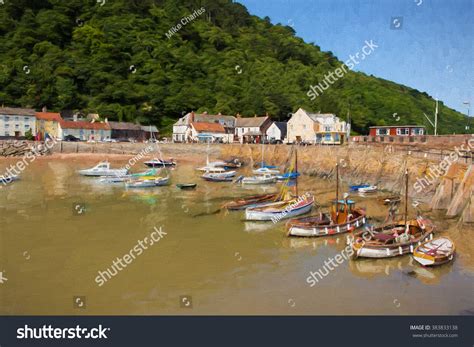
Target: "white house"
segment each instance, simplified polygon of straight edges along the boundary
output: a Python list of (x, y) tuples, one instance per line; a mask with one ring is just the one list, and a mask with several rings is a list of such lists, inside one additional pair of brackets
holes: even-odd
[(267, 130), (266, 133), (267, 139), (270, 141), (282, 141), (286, 138), (287, 132), (287, 123), (285, 122), (273, 122)]
[(304, 142), (322, 144), (342, 144), (347, 136), (347, 125), (345, 121), (341, 121), (335, 114), (310, 113), (301, 108), (300, 107), (292, 116), (288, 122), (287, 127), (287, 141), (290, 143), (295, 143)]
[(206, 112), (201, 114), (197, 114), (192, 111), (179, 119), (174, 123), (173, 128), (173, 142), (187, 142), (192, 141), (191, 137), (191, 123), (207, 123), (220, 124), (224, 128), (225, 132), (228, 136), (230, 142), (233, 142), (233, 137), (236, 120), (236, 117), (232, 116), (222, 115), (220, 113), (216, 115), (210, 115)]
[(36, 119), (35, 115), (36, 111), (33, 109), (22, 108), (2, 107), (0, 110), (0, 137), (24, 137), (27, 132), (31, 131), (32, 135), (36, 137)]
[(272, 122), (270, 116), (259, 117), (256, 116), (252, 117), (238, 117), (236, 123), (235, 130), (235, 134), (238, 138), (240, 143), (259, 143), (266, 138), (266, 131), (270, 126)]

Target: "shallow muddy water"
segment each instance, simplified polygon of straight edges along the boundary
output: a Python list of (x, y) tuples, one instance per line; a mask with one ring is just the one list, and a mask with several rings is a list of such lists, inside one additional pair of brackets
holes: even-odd
[[(220, 212), (221, 204), (233, 197), (278, 190), (280, 185), (246, 188), (228, 183), (209, 183), (200, 179), (195, 164), (180, 164), (171, 173), (172, 185), (152, 189), (128, 190), (120, 185), (99, 184), (96, 179), (80, 177), (75, 170), (93, 166), (97, 160), (70, 158), (66, 159), (39, 158), (23, 174), (21, 180), (0, 189), (0, 270), (6, 280), (0, 284), (0, 314), (130, 314), (134, 315), (189, 314), (292, 314), (330, 315), (379, 314), (395, 315), (416, 314), (457, 314), (474, 312), (474, 229), (442, 219), (441, 214), (429, 214), (437, 226), (439, 235), (450, 235), (456, 243), (458, 252), (455, 262), (433, 269), (419, 267), (409, 255), (391, 259), (345, 261), (312, 288), (306, 281), (310, 271), (318, 271), (328, 258), (340, 253), (345, 246), (346, 235), (314, 239), (287, 238), (283, 224), (243, 222), (243, 212)], [(159, 241), (149, 246), (129, 264), (101, 286), (96, 281), (99, 272), (106, 271), (117, 257), (123, 257), (157, 227), (165, 233)], [(299, 182), (300, 193), (313, 192), (324, 210), (334, 196), (335, 181), (304, 177)], [(388, 209), (377, 200), (389, 192), (366, 197), (351, 196), (376, 222), (384, 219)], [(176, 188), (175, 183), (198, 182), (196, 190), (182, 191)], [(126, 160), (110, 160), (116, 168), (125, 164)], [(132, 170), (139, 171), (146, 168), (138, 163)], [(1, 161), (1, 172), (11, 162)]]

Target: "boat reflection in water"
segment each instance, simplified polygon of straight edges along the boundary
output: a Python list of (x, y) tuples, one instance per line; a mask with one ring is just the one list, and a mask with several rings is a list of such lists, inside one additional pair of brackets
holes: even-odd
[(452, 268), (451, 264), (447, 264), (436, 268), (427, 268), (419, 266), (411, 256), (404, 257), (393, 259), (379, 259), (375, 260), (371, 259), (365, 259), (351, 260), (349, 263), (349, 269), (354, 275), (365, 278), (369, 278), (391, 276), (398, 272), (410, 277), (418, 279), (422, 283), (430, 285), (439, 284), (443, 276), (451, 272)]

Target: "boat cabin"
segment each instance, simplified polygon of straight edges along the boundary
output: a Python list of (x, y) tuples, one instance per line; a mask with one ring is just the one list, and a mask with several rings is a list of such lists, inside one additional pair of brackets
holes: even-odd
[(332, 203), (331, 212), (331, 219), (334, 223), (335, 224), (341, 224), (347, 221), (349, 216), (352, 214), (355, 207), (355, 202), (351, 200), (340, 200), (336, 202), (335, 199)]

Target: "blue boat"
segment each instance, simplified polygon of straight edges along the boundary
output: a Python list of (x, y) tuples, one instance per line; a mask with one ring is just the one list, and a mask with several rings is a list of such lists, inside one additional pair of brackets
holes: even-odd
[(363, 184), (361, 185), (354, 185), (350, 186), (350, 191), (357, 191), (361, 188), (367, 188), (371, 186), (368, 184)]
[(285, 173), (281, 175), (277, 175), (277, 180), (291, 180), (295, 179), (300, 176), (300, 173), (296, 172), (288, 172), (290, 173)]

